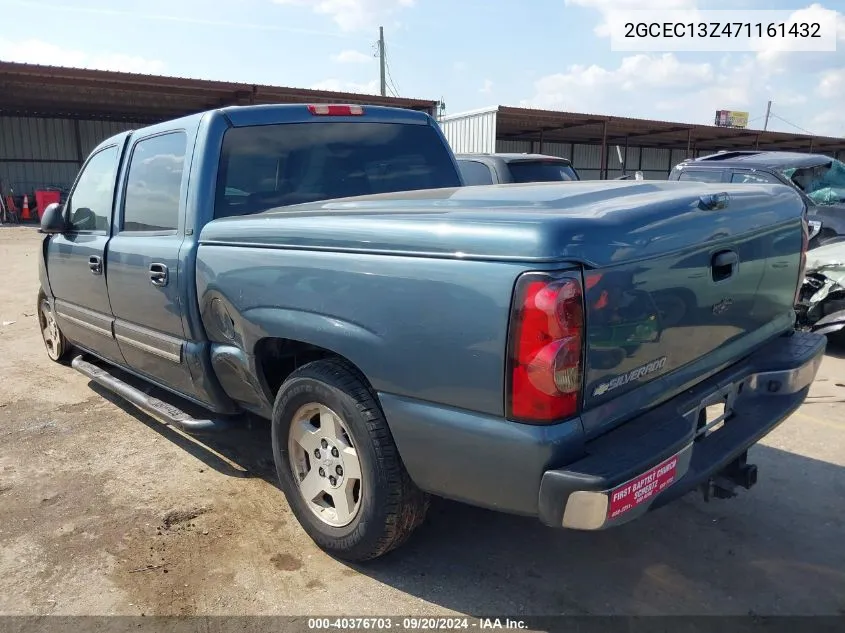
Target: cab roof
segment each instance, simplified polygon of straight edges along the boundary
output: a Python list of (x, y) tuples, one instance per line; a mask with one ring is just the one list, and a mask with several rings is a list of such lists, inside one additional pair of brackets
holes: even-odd
[(455, 155), (458, 160), (465, 159), (474, 159), (485, 158), (497, 160), (501, 160), (506, 163), (525, 161), (557, 161), (566, 163), (571, 165), (571, 161), (566, 158), (557, 156), (531, 153), (463, 153)]
[(812, 154), (793, 152), (763, 151), (729, 151), (714, 154), (687, 161), (681, 164), (685, 167), (691, 165), (715, 165), (727, 167), (732, 166), (746, 168), (762, 168), (777, 169), (797, 167), (812, 167), (832, 161), (832, 157), (821, 154)]

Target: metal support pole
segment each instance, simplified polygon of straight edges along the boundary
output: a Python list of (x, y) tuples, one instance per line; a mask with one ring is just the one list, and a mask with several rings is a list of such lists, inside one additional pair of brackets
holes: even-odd
[[(691, 158), (690, 154), (692, 141), (692, 129), (691, 127), (688, 131), (688, 135), (686, 153), (686, 158)], [(671, 154), (671, 149), (670, 151), (670, 156)]]
[(607, 178), (607, 121), (604, 121), (602, 130), (601, 160), (600, 169), (600, 180), (603, 180)]
[(629, 139), (627, 135), (625, 137), (624, 152), (623, 156), (622, 173), (623, 175), (627, 174), (627, 163), (629, 143)]
[(814, 138), (812, 138), (811, 137), (810, 142), (808, 153), (812, 153), (813, 152), (814, 144)]
[(539, 154), (543, 154), (544, 150), (544, 129), (541, 129), (540, 132), (539, 141), (538, 152)]
[(768, 124), (770, 116), (771, 110), (772, 100), (768, 100), (767, 108), (763, 130), (766, 131), (767, 129)]
[(760, 134), (758, 133), (755, 138), (755, 150), (759, 150), (759, 146)]
[(84, 157), (83, 150), (81, 141), (81, 137), (80, 124), (78, 119), (73, 119), (73, 126), (75, 141), (76, 148), (77, 162), (80, 168), (81, 168), (84, 162)]

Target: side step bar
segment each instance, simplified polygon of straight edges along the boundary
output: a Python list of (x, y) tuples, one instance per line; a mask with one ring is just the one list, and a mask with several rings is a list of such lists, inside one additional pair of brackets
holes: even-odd
[(197, 419), (178, 408), (149, 395), (117, 378), (108, 372), (84, 360), (82, 356), (76, 356), (71, 363), (72, 367), (96, 383), (110, 390), (123, 398), (145, 413), (165, 424), (190, 433), (219, 431), (229, 428), (229, 423), (221, 419)]

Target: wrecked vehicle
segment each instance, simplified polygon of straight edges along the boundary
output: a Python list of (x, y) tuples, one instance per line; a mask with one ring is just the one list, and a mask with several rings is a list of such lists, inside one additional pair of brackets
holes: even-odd
[(797, 322), (799, 327), (806, 330), (828, 335), (835, 335), (839, 338), (845, 338), (845, 241), (820, 247), (810, 252), (808, 256), (805, 277), (796, 306)]
[(797, 191), (807, 206), (810, 231), (810, 249), (845, 240), (845, 164), (827, 155), (777, 151), (738, 150), (734, 151), (724, 151), (694, 159), (687, 159), (676, 166), (669, 175), (669, 180), (691, 181), (716, 183), (769, 184), (785, 184)]

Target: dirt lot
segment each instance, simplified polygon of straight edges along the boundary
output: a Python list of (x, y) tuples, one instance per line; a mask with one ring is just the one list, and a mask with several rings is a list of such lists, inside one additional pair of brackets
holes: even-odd
[(831, 349), (809, 401), (751, 454), (760, 469), (760, 483), (740, 500), (710, 502), (692, 495), (633, 524), (603, 534), (551, 531), (530, 519), (501, 515), (443, 501), (435, 503), (425, 525), (406, 547), (371, 565), (353, 568), (335, 561), (315, 548), (294, 520), (274, 482), (268, 425), (260, 424), (220, 439), (198, 441), (174, 432), (92, 386), (72, 369), (50, 363), (42, 348), (35, 315), (37, 233), (31, 228), (1, 227), (0, 255), (5, 271), (0, 302), (0, 460), (0, 614), (491, 614), (844, 614), (845, 605), (845, 353)]

